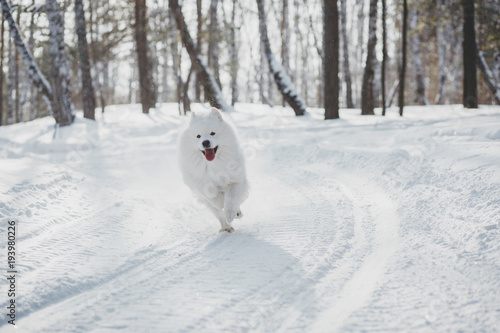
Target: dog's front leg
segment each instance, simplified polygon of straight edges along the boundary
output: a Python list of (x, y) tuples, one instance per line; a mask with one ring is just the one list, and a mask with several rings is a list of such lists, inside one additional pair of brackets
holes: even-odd
[(225, 192), (224, 201), (224, 214), (226, 219), (229, 224), (237, 217), (241, 217), (240, 204), (245, 200), (248, 195), (248, 187), (246, 183), (237, 183), (229, 186)]
[[(200, 198), (201, 201), (206, 205), (219, 221), (221, 225), (221, 227), (220, 232), (225, 231), (230, 232), (234, 231), (234, 230), (226, 220), (222, 207), (223, 199), (215, 201), (213, 199), (209, 200), (205, 198)], [(216, 206), (220, 205), (220, 208)], [(222, 194), (221, 193), (221, 197), (222, 199)]]

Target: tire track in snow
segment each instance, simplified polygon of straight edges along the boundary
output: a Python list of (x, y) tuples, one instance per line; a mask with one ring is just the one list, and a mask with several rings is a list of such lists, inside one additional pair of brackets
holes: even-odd
[[(390, 198), (377, 186), (367, 181), (361, 180), (353, 174), (341, 173), (338, 177), (350, 185), (344, 185), (352, 190), (355, 201), (365, 203), (361, 205), (367, 207), (375, 225), (373, 247), (362, 260), (362, 264), (345, 284), (341, 291), (334, 297), (332, 306), (323, 311), (315, 321), (316, 323), (313, 327), (313, 331), (338, 331), (350, 315), (364, 306), (379, 283), (385, 272), (387, 263), (392, 255), (398, 249), (398, 227), (399, 221)], [(358, 223), (355, 228), (356, 232), (355, 238), (358, 243), (363, 242)], [(337, 274), (336, 269), (329, 274)]]

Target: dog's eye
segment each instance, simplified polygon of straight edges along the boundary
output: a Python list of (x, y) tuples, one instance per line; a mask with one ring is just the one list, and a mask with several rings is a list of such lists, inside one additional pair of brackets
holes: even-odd
[(200, 138), (201, 136), (202, 135), (197, 135), (197, 138)]
[(210, 135), (213, 136), (217, 133), (214, 132), (211, 132)]

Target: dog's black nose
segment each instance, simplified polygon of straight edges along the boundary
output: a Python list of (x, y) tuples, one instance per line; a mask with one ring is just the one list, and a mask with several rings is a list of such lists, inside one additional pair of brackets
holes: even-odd
[(203, 147), (207, 148), (210, 147), (210, 141), (208, 140), (204, 140), (202, 143)]

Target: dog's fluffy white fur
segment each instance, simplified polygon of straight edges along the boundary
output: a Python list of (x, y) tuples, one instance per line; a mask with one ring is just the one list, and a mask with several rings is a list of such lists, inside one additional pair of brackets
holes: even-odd
[(221, 224), (221, 231), (230, 232), (234, 230), (231, 224), (234, 219), (242, 217), (240, 206), (246, 199), (248, 195), (248, 184), (246, 176), (245, 159), (239, 144), (236, 132), (232, 125), (228, 122), (219, 110), (212, 108), (210, 112), (192, 113), (189, 123), (180, 134), (178, 149), (178, 159), (184, 182), (194, 193), (213, 213)]

